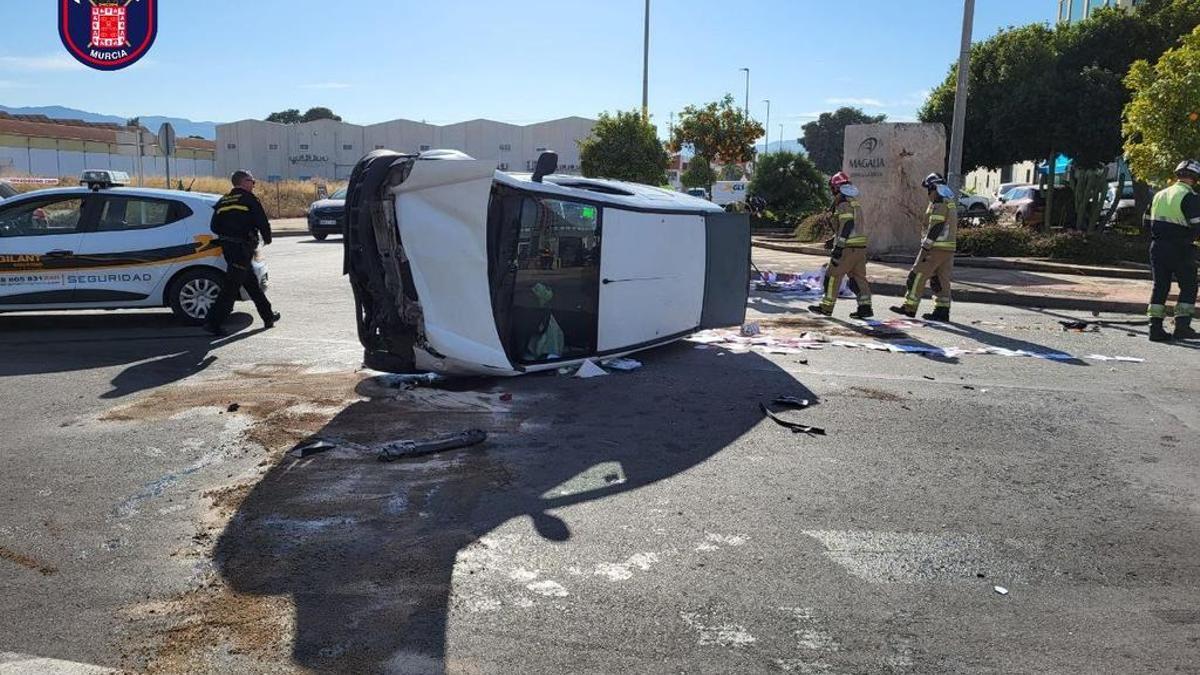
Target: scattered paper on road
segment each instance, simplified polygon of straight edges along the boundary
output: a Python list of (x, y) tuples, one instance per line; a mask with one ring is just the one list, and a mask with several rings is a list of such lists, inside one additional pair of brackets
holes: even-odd
[[(769, 271), (754, 273), (752, 280), (754, 289), (768, 292), (777, 293), (789, 299), (818, 299), (824, 295), (824, 269), (813, 272), (808, 272), (799, 274), (785, 273), (777, 273)], [(855, 294), (849, 290), (848, 277), (844, 277), (838, 291), (839, 298), (853, 298)]]
[(752, 337), (744, 337), (738, 331), (718, 330), (708, 330), (694, 335), (686, 339), (704, 345), (719, 345), (733, 352), (753, 351), (765, 354), (788, 355), (801, 353), (806, 350), (822, 349), (825, 345), (845, 348), (911, 354), (920, 354), (942, 358), (954, 358), (973, 355), (990, 355), (1041, 359), (1052, 361), (1067, 361), (1086, 360), (1110, 362), (1142, 363), (1144, 359), (1125, 356), (1109, 356), (1097, 354), (1078, 356), (1058, 351), (1036, 351), (987, 346), (969, 348), (957, 347), (941, 347), (920, 342), (906, 341), (876, 342), (845, 340), (831, 340), (821, 334), (807, 333), (798, 337), (772, 335), (764, 332)]
[(575, 373), (575, 377), (580, 378), (590, 378), (600, 376), (609, 375), (605, 370), (589, 359), (583, 362)]
[(616, 358), (603, 361), (601, 365), (605, 368), (621, 371), (630, 371), (638, 369), (642, 367), (642, 362), (631, 358)]

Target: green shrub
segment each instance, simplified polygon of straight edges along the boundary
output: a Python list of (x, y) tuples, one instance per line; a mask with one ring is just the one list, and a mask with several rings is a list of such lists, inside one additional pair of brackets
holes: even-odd
[(1018, 257), (1031, 255), (1034, 233), (1024, 228), (991, 225), (971, 228), (960, 229), (956, 237), (958, 254), (972, 256), (1005, 257)]
[(1039, 237), (1034, 240), (1030, 255), (1085, 264), (1109, 264), (1126, 261), (1135, 262), (1146, 262), (1148, 257), (1148, 241), (1143, 237), (1111, 232), (1099, 233), (1058, 232)]
[(802, 218), (792, 234), (798, 241), (807, 242), (823, 241), (834, 235), (836, 231), (836, 220), (833, 214), (827, 211), (822, 211)]
[(957, 250), (960, 255), (987, 257), (1036, 257), (1085, 264), (1111, 264), (1121, 262), (1146, 262), (1148, 241), (1144, 236), (1133, 236), (1119, 232), (1083, 233), (1068, 231), (1057, 231), (1046, 234), (1036, 233), (1026, 228), (991, 225), (961, 229), (957, 232)]

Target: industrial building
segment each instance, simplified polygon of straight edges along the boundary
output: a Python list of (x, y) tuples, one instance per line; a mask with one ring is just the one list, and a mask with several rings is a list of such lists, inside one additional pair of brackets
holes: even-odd
[[(78, 176), (84, 169), (113, 169), (125, 171), (136, 177), (140, 169), (147, 177), (165, 175), (167, 167), (153, 131), (139, 127), (48, 118), (40, 115), (12, 115), (0, 112), (0, 176), (29, 176), (53, 178)], [(178, 138), (175, 155), (170, 158), (171, 177), (212, 176), (216, 168), (216, 145), (210, 140)]]
[(495, 161), (498, 169), (517, 172), (531, 171), (540, 153), (548, 149), (559, 153), (559, 173), (579, 173), (579, 141), (589, 136), (596, 121), (576, 116), (523, 126), (482, 119), (442, 126), (401, 119), (365, 126), (330, 120), (320, 120), (296, 124), (284, 124), (254, 120), (245, 120), (217, 126), (216, 155), (218, 175), (227, 175), (238, 169), (248, 169), (262, 180), (347, 179), (360, 158), (373, 150), (382, 149), (414, 153), (431, 149), (452, 149), (461, 151), (477, 159)]
[(1106, 7), (1114, 7), (1128, 10), (1140, 4), (1142, 0), (1058, 0), (1058, 22), (1063, 23), (1076, 23), (1087, 18), (1098, 9)]

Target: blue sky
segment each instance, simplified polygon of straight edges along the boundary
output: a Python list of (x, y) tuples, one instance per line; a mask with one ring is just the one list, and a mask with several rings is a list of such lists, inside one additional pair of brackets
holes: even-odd
[[(594, 116), (603, 110), (640, 108), (643, 0), (440, 0), (161, 0), (159, 40), (143, 62), (119, 72), (97, 72), (76, 64), (65, 52), (57, 35), (55, 1), (6, 2), (0, 38), (0, 103), (11, 106), (62, 105), (113, 115), (165, 115), (219, 121), (256, 117), (288, 107), (329, 106), (350, 122), (371, 123), (401, 117), (441, 124), (483, 117), (521, 124), (571, 115)], [(958, 49), (961, 8), (959, 0), (865, 0), (833, 2), (810, 0), (652, 0), (650, 107), (655, 122), (665, 128), (670, 112), (732, 93), (741, 105), (744, 95), (744, 67), (750, 67), (750, 112), (762, 121), (771, 98), (771, 136), (798, 137), (800, 124), (846, 103), (899, 120), (913, 119), (926, 91), (942, 79)], [(975, 38), (981, 39), (1008, 25), (1052, 21), (1056, 0), (977, 0)]]

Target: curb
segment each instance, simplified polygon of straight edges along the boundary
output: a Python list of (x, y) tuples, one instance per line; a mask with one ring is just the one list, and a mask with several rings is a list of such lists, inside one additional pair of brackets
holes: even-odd
[[(1081, 266), (1068, 263), (1061, 263), (1023, 260), (1017, 261), (995, 258), (980, 258), (965, 256), (956, 256), (954, 264), (959, 267), (1013, 270), (1065, 274), (1101, 278), (1113, 278), (1143, 280), (1152, 280), (1151, 272), (1147, 269), (1129, 269)], [(776, 251), (826, 257), (830, 252), (822, 247), (788, 244), (757, 240), (752, 242), (752, 246)], [(892, 263), (911, 263), (914, 255), (886, 254), (870, 259), (875, 262)]]
[[(1039, 296), (1013, 293), (954, 288), (951, 293), (953, 302), (965, 302), (1033, 308), (1099, 312), (1143, 315), (1146, 310), (1146, 303), (1124, 301), (1084, 298), (1072, 298), (1057, 296)], [(903, 298), (907, 289), (901, 284), (871, 281), (871, 290), (873, 295), (885, 295)]]

